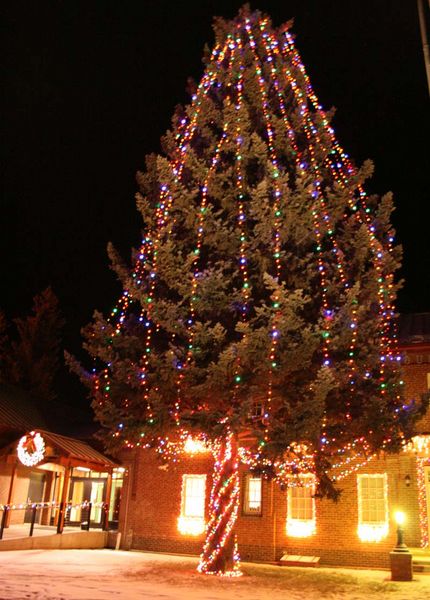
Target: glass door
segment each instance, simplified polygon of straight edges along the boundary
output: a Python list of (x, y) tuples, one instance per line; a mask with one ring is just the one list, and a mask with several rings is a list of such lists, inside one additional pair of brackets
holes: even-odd
[(103, 512), (101, 504), (104, 500), (106, 491), (106, 479), (85, 477), (81, 478), (73, 477), (72, 479), (69, 500), (72, 505), (70, 512), (68, 521), (71, 526), (78, 526), (86, 522), (88, 518), (88, 507), (82, 508), (78, 506), (85, 502), (91, 502), (92, 506), (90, 520), (90, 526), (98, 527), (102, 525)]
[(100, 505), (103, 502), (105, 490), (105, 480), (98, 480), (96, 481), (91, 481), (90, 501), (92, 504), (91, 519), (91, 523), (94, 523), (96, 525), (101, 525), (103, 513), (102, 508)]
[(85, 493), (85, 483), (88, 483), (84, 480), (74, 480), (72, 483), (71, 495), (70, 502), (72, 503), (72, 507), (70, 510), (69, 519), (69, 523), (73, 525), (81, 523), (81, 516), (82, 510), (79, 505), (84, 501)]
[[(29, 484), (27, 498), (27, 502), (30, 503), (42, 502), (45, 482), (45, 474), (41, 473), (31, 472), (29, 478)], [(25, 512), (24, 518), (24, 522), (27, 523), (31, 522), (33, 512), (31, 508), (27, 508)], [(37, 522), (39, 522), (41, 513), (39, 510), (37, 513)]]

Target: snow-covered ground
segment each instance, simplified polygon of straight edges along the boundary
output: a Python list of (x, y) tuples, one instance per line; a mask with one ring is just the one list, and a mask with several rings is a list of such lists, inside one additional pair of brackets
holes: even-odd
[(244, 577), (232, 580), (200, 575), (194, 571), (197, 563), (196, 558), (133, 552), (106, 550), (29, 550), (0, 552), (0, 600), (187, 600), (318, 600), (323, 599), (366, 600), (428, 600), (430, 596), (430, 575), (418, 574), (413, 582), (389, 582), (389, 572), (339, 569), (274, 567), (266, 565), (243, 564)]

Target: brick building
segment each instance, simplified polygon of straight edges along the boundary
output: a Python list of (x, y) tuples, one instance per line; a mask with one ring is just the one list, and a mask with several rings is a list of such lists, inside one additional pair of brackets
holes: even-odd
[[(417, 435), (408, 449), (397, 455), (381, 455), (347, 476), (339, 483), (342, 493), (339, 503), (313, 498), (311, 486), (295, 486), (282, 491), (276, 483), (255, 476), (243, 466), (241, 470), (241, 500), (237, 531), (240, 553), (243, 560), (258, 561), (278, 561), (284, 554), (321, 557), (321, 564), (369, 567), (389, 567), (389, 551), (396, 545), (396, 525), (393, 519), (394, 511), (401, 510), (406, 514), (405, 543), (412, 548), (428, 547), (430, 530), (430, 410), (417, 426)], [(137, 450), (125, 453), (123, 458), (127, 470), (121, 507), (119, 528), (122, 534), (122, 547), (155, 551), (198, 554), (202, 550), (207, 502), (211, 486), (211, 455), (202, 453), (190, 454), (178, 463), (167, 466), (160, 464), (149, 451)], [(404, 376), (407, 398), (418, 398), (430, 390), (430, 313), (403, 316), (400, 331), (401, 348), (404, 354)]]
[[(26, 395), (14, 387), (0, 384), (0, 523), (7, 527), (32, 522), (32, 505), (38, 506), (36, 524), (57, 526), (60, 515), (60, 503), (70, 505), (62, 518), (69, 525), (79, 527), (88, 513), (79, 506), (86, 501), (95, 505), (90, 515), (91, 527), (101, 527), (109, 523), (110, 528), (117, 525), (123, 469), (84, 441), (51, 432), (42, 416)], [(110, 508), (106, 513), (101, 509), (105, 503)]]

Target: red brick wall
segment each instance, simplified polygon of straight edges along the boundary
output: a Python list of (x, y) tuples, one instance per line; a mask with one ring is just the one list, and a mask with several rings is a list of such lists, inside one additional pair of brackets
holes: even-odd
[(182, 478), (182, 474), (208, 474), (206, 485), (206, 498), (209, 497), (211, 482), (211, 460), (206, 455), (182, 461), (178, 464), (169, 464), (167, 469), (157, 461), (152, 452), (148, 451), (136, 451), (125, 479), (119, 526), (123, 534), (123, 546), (156, 551), (187, 553), (199, 553), (204, 539), (203, 535), (195, 537), (180, 535), (177, 529), (177, 520), (180, 513)]
[[(388, 567), (389, 553), (396, 544), (396, 527), (391, 516), (397, 508), (406, 512), (405, 541), (408, 546), (419, 547), (420, 539), (415, 456), (403, 454), (375, 459), (359, 472), (370, 473), (388, 473), (388, 497), (390, 521), (388, 538), (378, 543), (364, 543), (357, 536), (358, 514), (357, 485), (357, 473), (352, 474), (341, 482), (342, 495), (338, 503), (316, 499), (317, 527), (316, 535), (306, 538), (293, 538), (286, 535), (287, 495), (273, 482), (263, 480), (262, 516), (245, 516), (240, 513), (237, 529), (240, 553), (243, 560), (258, 561), (277, 561), (284, 553), (320, 556), (322, 564), (335, 565), (350, 565), (374, 567)], [(165, 471), (149, 451), (137, 451), (136, 470), (130, 469), (125, 487), (120, 520), (120, 529), (123, 533), (123, 547), (155, 551), (198, 554), (201, 550), (204, 538), (203, 534), (196, 537), (182, 535), (177, 530), (177, 520), (180, 510), (182, 477), (184, 473), (208, 473), (206, 497), (209, 498), (211, 461), (207, 458), (187, 458)], [(406, 474), (412, 479), (408, 487), (405, 482)], [(126, 512), (127, 496), (129, 500)]]
[[(430, 374), (430, 347), (424, 346), (411, 349), (405, 351), (405, 360), (403, 366), (404, 378), (406, 389), (406, 397), (409, 399), (415, 399), (419, 400), (422, 394), (429, 391), (428, 386), (428, 374)], [(422, 420), (417, 425), (418, 431), (422, 433), (430, 433), (430, 408)]]
[[(412, 455), (381, 457), (381, 459), (371, 461), (368, 465), (339, 483), (342, 493), (339, 502), (335, 503), (328, 500), (316, 500), (317, 531), (314, 536), (307, 538), (288, 538), (284, 529), (279, 540), (288, 554), (319, 555), (323, 564), (339, 565), (374, 566), (388, 567), (389, 552), (396, 543), (396, 527), (392, 518), (395, 510), (403, 510), (407, 516), (407, 523), (405, 527), (405, 541), (410, 546), (419, 546), (420, 538), (416, 481), (416, 461)], [(357, 535), (358, 518), (357, 473), (387, 473), (388, 481), (389, 534), (386, 539), (376, 543), (362, 542)], [(408, 488), (405, 483), (406, 473), (411, 477), (411, 483)]]
[[(396, 526), (393, 521), (393, 514), (396, 509), (406, 512), (405, 541), (410, 548), (420, 546), (421, 533), (419, 528), (418, 497), (415, 455), (403, 453), (395, 456), (382, 456), (369, 462), (358, 473), (388, 473), (389, 536), (378, 543), (361, 542), (357, 535), (358, 518), (357, 472), (338, 483), (342, 491), (340, 502), (334, 503), (328, 500), (316, 500), (316, 512), (317, 528), (315, 535), (307, 538), (288, 537), (286, 532), (287, 494), (271, 481), (263, 481), (262, 516), (244, 516), (241, 509), (237, 529), (240, 553), (243, 560), (260, 561), (276, 561), (285, 553), (319, 556), (322, 564), (370, 567), (389, 567), (389, 553), (396, 544)], [(194, 537), (181, 535), (177, 528), (177, 521), (180, 511), (182, 475), (207, 473), (206, 496), (208, 500), (211, 486), (211, 459), (208, 455), (184, 459), (178, 464), (163, 468), (150, 451), (124, 452), (124, 464), (129, 466), (124, 485), (119, 527), (122, 534), (122, 547), (157, 551), (200, 554), (205, 535)], [(403, 367), (407, 398), (417, 397), (427, 391), (427, 374), (430, 370), (430, 364), (412, 356)], [(420, 424), (420, 431), (430, 432), (430, 410)], [(411, 485), (406, 485), (405, 478), (408, 474)]]

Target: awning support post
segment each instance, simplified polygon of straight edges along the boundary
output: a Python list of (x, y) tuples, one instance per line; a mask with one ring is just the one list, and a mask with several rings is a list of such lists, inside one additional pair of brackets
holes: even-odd
[(64, 526), (66, 507), (70, 481), (71, 475), (72, 467), (69, 466), (65, 471), (62, 491), (60, 505), (60, 509), (58, 518), (57, 529), (57, 533), (61, 534), (63, 532)]

